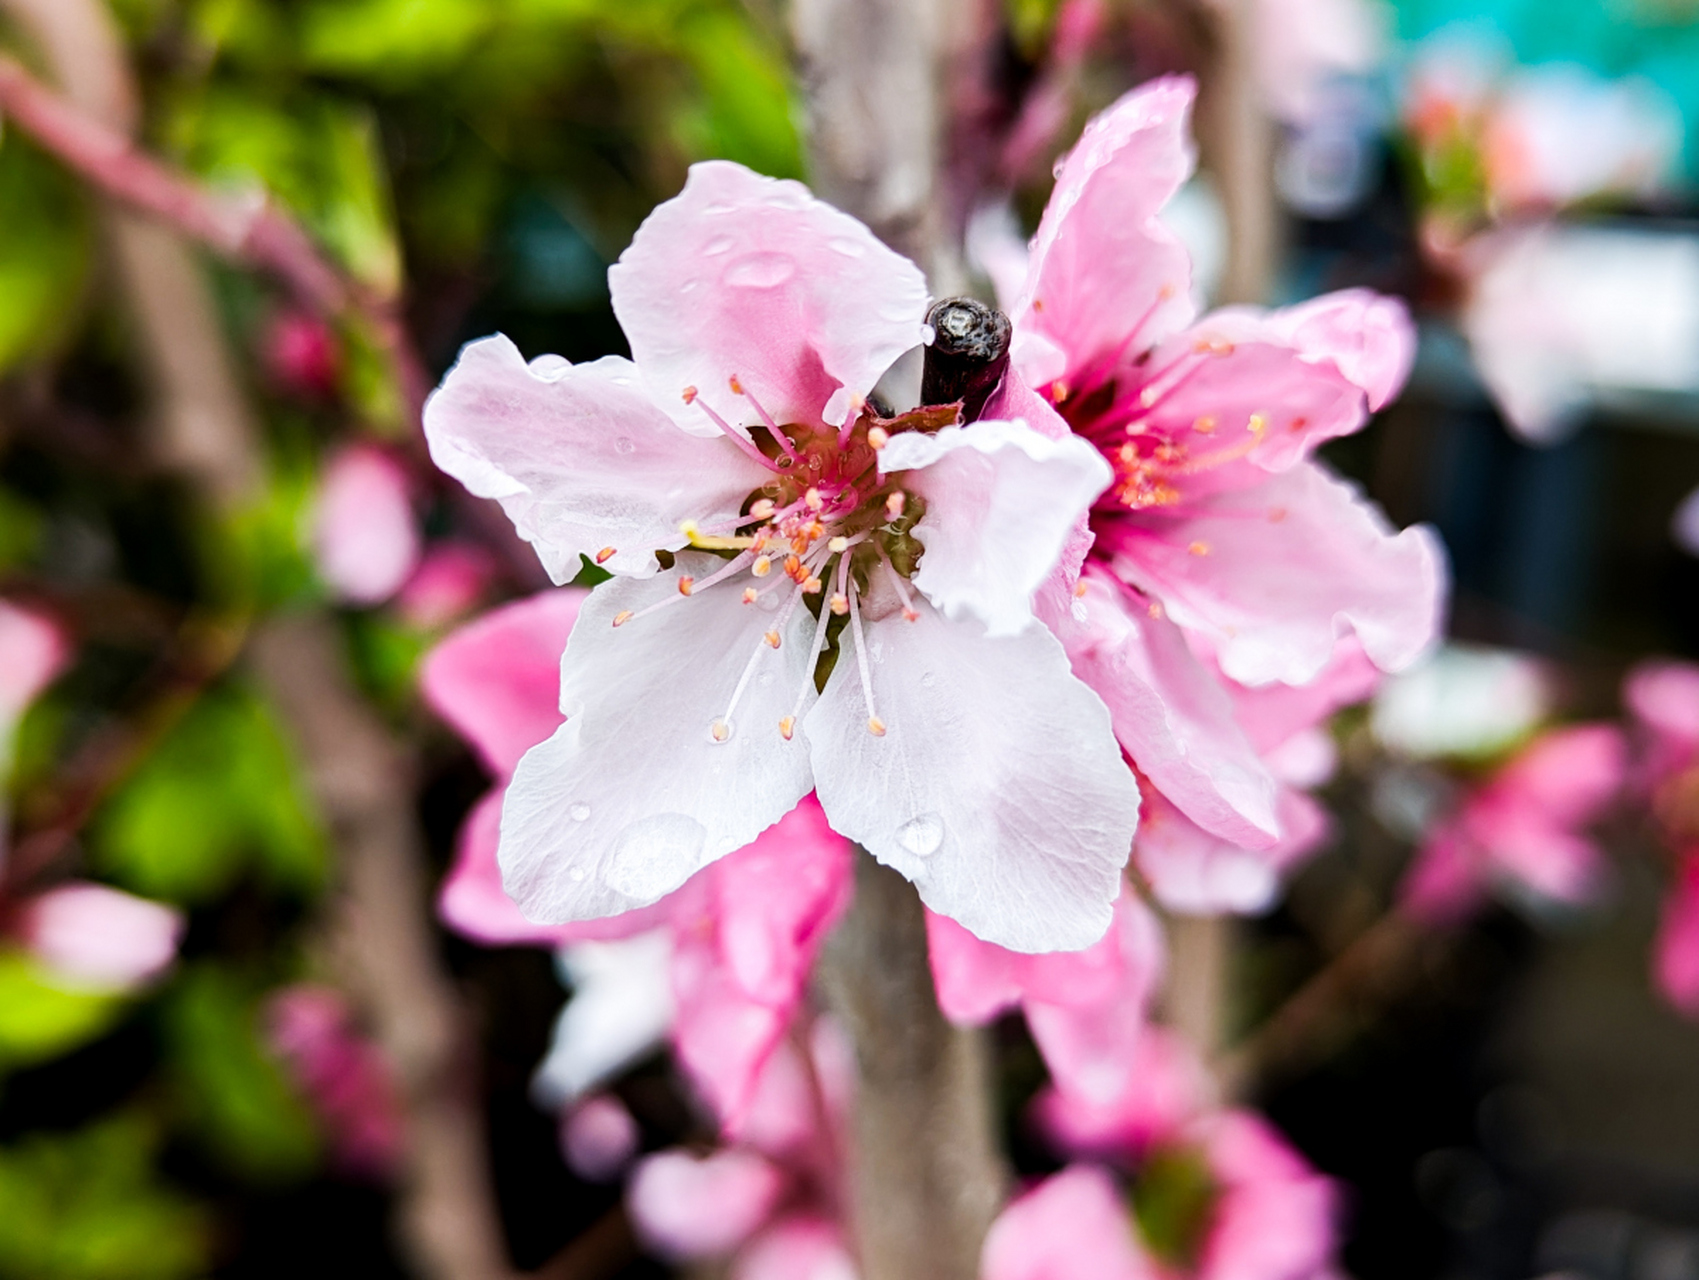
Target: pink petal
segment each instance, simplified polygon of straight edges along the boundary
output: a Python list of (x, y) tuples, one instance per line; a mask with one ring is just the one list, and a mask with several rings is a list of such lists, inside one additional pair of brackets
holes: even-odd
[(1610, 724), (1586, 724), (1550, 731), (1535, 739), (1495, 775), (1490, 787), (1495, 805), (1520, 807), (1557, 827), (1580, 827), (1598, 818), (1615, 799), (1625, 782), (1627, 765), (1627, 743), (1621, 730)]
[(714, 947), (709, 922), (700, 920), (680, 932), (674, 952), (672, 978), (678, 1013), (673, 1026), (673, 1050), (683, 1070), (727, 1131), (736, 1131), (744, 1122), (758, 1078), (785, 1031), (789, 1012), (752, 999), (733, 980)]
[(1485, 856), (1457, 822), (1449, 821), (1437, 826), (1427, 834), (1399, 886), (1398, 895), (1400, 908), (1425, 924), (1438, 925), (1454, 923), (1468, 915), (1481, 901), (1485, 876)]
[(1400, 300), (1359, 288), (1331, 293), (1269, 314), (1270, 326), (1311, 361), (1331, 360), (1341, 373), (1366, 394), (1370, 410), (1378, 410), (1395, 397), (1407, 378), (1415, 357), (1416, 335), (1406, 307)]
[(26, 901), (16, 928), (23, 943), (67, 985), (95, 990), (126, 991), (141, 986), (164, 972), (173, 963), (185, 924), (181, 911), (95, 883), (71, 883), (49, 890)]
[(740, 1253), (730, 1272), (730, 1280), (857, 1280), (858, 1273), (840, 1227), (826, 1219), (812, 1216), (785, 1217), (765, 1231)]
[(428, 548), (418, 568), (402, 589), (397, 602), (400, 613), (412, 626), (432, 630), (457, 620), (475, 607), (484, 597), (495, 574), (492, 558), (476, 544), (444, 542)]
[(1099, 1167), (1080, 1165), (1067, 1168), (1020, 1196), (999, 1215), (986, 1238), (980, 1272), (980, 1280), (1156, 1280), (1161, 1271), (1141, 1252), (1128, 1212), (1111, 1175)]
[(1120, 577), (1159, 599), (1177, 624), (1206, 633), (1227, 676), (1244, 684), (1306, 684), (1326, 669), (1339, 638), (1353, 630), (1371, 660), (1383, 670), (1397, 670), (1414, 661), (1436, 639), (1445, 601), (1447, 577), (1443, 550), (1430, 529), (1418, 525), (1394, 534), (1379, 510), (1363, 500), (1356, 488), (1313, 463), (1301, 463), (1252, 490), (1215, 495), (1171, 516), (1148, 511), (1100, 533), (1099, 541)]
[(1690, 1017), (1699, 1017), (1699, 858), (1689, 853), (1666, 897), (1654, 949), (1653, 976), (1660, 991), (1680, 1011)]
[(1229, 687), (1237, 720), (1258, 752), (1266, 753), (1328, 719), (1339, 709), (1364, 701), (1381, 682), (1381, 672), (1370, 660), (1353, 634), (1339, 639), (1330, 662), (1315, 679), (1301, 686), (1273, 683), (1254, 688), (1230, 682)]
[(675, 1150), (651, 1155), (640, 1162), (627, 1188), (626, 1204), (639, 1237), (646, 1247), (668, 1261), (681, 1262), (725, 1257), (752, 1235), (770, 1215), (784, 1189), (784, 1175), (760, 1155), (741, 1149), (727, 1149), (702, 1157)]
[(1327, 1273), (1337, 1242), (1337, 1195), (1331, 1181), (1315, 1173), (1267, 1122), (1247, 1112), (1228, 1112), (1207, 1121), (1203, 1138), (1209, 1166), (1223, 1185), (1197, 1272), (1199, 1280), (1318, 1280)]
[(1667, 660), (1649, 660), (1630, 670), (1623, 687), (1623, 703), (1650, 740), (1648, 767), (1654, 780), (1684, 767), (1699, 750), (1699, 665)]
[(44, 615), (0, 599), (0, 734), (13, 723), (64, 667), (69, 657), (68, 643), (60, 627)]
[(637, 1123), (626, 1106), (615, 1095), (604, 1093), (595, 1095), (570, 1108), (562, 1117), (560, 1133), (562, 1153), (569, 1167), (579, 1176), (591, 1182), (611, 1182), (618, 1178), (637, 1152), (641, 1138)]
[(1120, 1160), (1138, 1156), (1155, 1144), (1171, 1140), (1203, 1110), (1214, 1086), (1196, 1053), (1179, 1037), (1163, 1027), (1148, 1026), (1124, 1066), (1122, 1088), (1111, 1097), (1093, 1097), (1055, 1086), (1040, 1094), (1034, 1105), (1034, 1119), (1050, 1141), (1059, 1149), (1075, 1157)]
[(361, 444), (342, 449), (326, 467), (313, 517), (312, 542), (320, 575), (337, 598), (359, 605), (379, 604), (397, 592), (413, 571), (419, 559), (421, 542), (412, 505), (408, 477), (400, 465), (384, 451)]
[(1077, 386), (1080, 374), (1093, 365), (1115, 360), (1131, 342), (1135, 354), (1187, 322), (1192, 312), (1189, 259), (1182, 244), (1157, 218), (1158, 212), (1190, 174), (1194, 162), (1186, 130), (1195, 87), (1185, 78), (1163, 78), (1132, 91), (1089, 123), (1078, 144), (1061, 164), (1058, 179), (1032, 244), (1026, 291), (1012, 313), (1016, 331), (1013, 357), (1024, 378), (1038, 386), (1064, 376)]
[(558, 709), (561, 656), (587, 591), (579, 587), (545, 592), (496, 609), (450, 634), (429, 653), (420, 667), (421, 690), (431, 707), (474, 745), (492, 772), (505, 779), (526, 751), (549, 737), (564, 719)]
[(1159, 902), (1169, 910), (1185, 914), (1260, 913), (1272, 908), (1278, 895), (1281, 874), (1321, 846), (1332, 827), (1326, 811), (1302, 791), (1282, 785), (1276, 794), (1277, 842), (1265, 848), (1247, 848), (1210, 833), (1188, 819), (1157, 790), (1147, 791), (1142, 823), (1133, 855)]
[(862, 223), (814, 198), (802, 184), (763, 177), (729, 161), (693, 164), (683, 191), (651, 212), (609, 275), (613, 306), (649, 392), (687, 430), (714, 429), (701, 407), (684, 404), (687, 387), (735, 427), (755, 424), (759, 417), (728, 385), (734, 375), (779, 423), (842, 423), (855, 397), (864, 396), (899, 355), (923, 342), (927, 289), (918, 268), (880, 243)]
[(1082, 578), (1086, 590), (1056, 625), (1076, 673), (1108, 706), (1117, 738), (1137, 766), (1172, 801), (1208, 829), (1245, 844), (1267, 843), (1275, 838), (1274, 782), (1234, 718), (1232, 703), (1221, 681), (1196, 659), (1178, 628), (1139, 594), (1131, 592), (1101, 567), (1088, 566)]
[(716, 432), (708, 440), (683, 432), (644, 391), (632, 363), (613, 356), (575, 367), (554, 356), (527, 365), (513, 342), (499, 335), (469, 343), (424, 408), (424, 429), (434, 463), (477, 496), (498, 500), (522, 539), (532, 543), (552, 580), (563, 584), (579, 574), (585, 556), (613, 572), (647, 577), (657, 570), (656, 549), (678, 550), (687, 544), (680, 523), (693, 519), (707, 526), (737, 517), (746, 496), (772, 474)]

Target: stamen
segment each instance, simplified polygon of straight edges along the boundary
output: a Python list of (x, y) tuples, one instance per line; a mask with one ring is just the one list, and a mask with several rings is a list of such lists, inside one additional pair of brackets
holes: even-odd
[(876, 451), (881, 449), (889, 442), (890, 434), (884, 427), (875, 426), (870, 428), (867, 433), (867, 443)]
[(891, 493), (887, 498), (885, 504), (886, 519), (894, 521), (902, 515), (906, 502), (906, 496), (900, 489)]
[(742, 597), (742, 603), (746, 605), (755, 603), (760, 594), (754, 587), (749, 587), (744, 590)]
[(611, 624), (617, 628), (630, 620), (635, 616), (633, 611), (629, 610), (625, 610), (616, 614)]
[(849, 543), (846, 537), (840, 535), (832, 538), (828, 543), (828, 548), (831, 553), (840, 553), (847, 549)]
[(874, 703), (866, 641), (861, 622), (858, 599), (859, 593), (849, 592), (850, 628), (853, 634), (857, 655), (857, 661), (864, 699), (868, 714), (868, 729), (875, 737), (884, 737), (887, 728), (877, 714)]
[(752, 393), (745, 388), (738, 376), (734, 374), (729, 380), (730, 388), (734, 393), (747, 399), (768, 431), (793, 463), (800, 462), (800, 457), (793, 444)]
[(614, 618), (613, 625), (617, 627), (635, 618), (643, 617), (674, 604), (698, 592), (714, 585), (742, 569), (750, 559), (748, 552), (743, 552), (711, 575), (698, 581), (689, 575), (683, 576), (678, 580), (678, 594), (669, 596), (638, 611), (624, 610)]
[[(847, 446), (857, 423), (865, 410), (866, 402), (862, 396), (854, 395), (851, 399), (849, 412), (838, 432), (837, 445), (840, 450)], [(868, 436), (871, 442), (871, 430)]]
[(811, 487), (806, 490), (803, 501), (810, 511), (818, 513), (822, 510), (825, 504), (822, 496), (818, 487)]
[(1208, 543), (1203, 541), (1194, 541), (1188, 545), (1188, 553), (1196, 557), (1203, 557), (1209, 554), (1211, 549)]
[(847, 596), (840, 592), (836, 592), (830, 597), (829, 607), (832, 613), (839, 616), (847, 614), (849, 606)]
[(775, 630), (770, 630), (762, 636), (769, 647), (776, 650), (781, 646), (781, 637), (779, 632)]
[(752, 574), (756, 577), (765, 577), (770, 573), (772, 565), (771, 557), (763, 554), (756, 558), (751, 568)]
[(748, 514), (749, 520), (761, 521), (769, 519), (773, 516), (776, 508), (772, 499), (762, 498), (752, 504)]
[(914, 606), (913, 598), (901, 575), (895, 569), (883, 547), (878, 545), (880, 557), (884, 568), (893, 586), (903, 602), (902, 614), (906, 621), (915, 622), (920, 617)]
[(765, 633), (746, 663), (723, 715), (711, 724), (711, 733), (715, 742), (724, 742), (730, 737), (732, 726), (732, 716), (751, 680), (755, 667), (766, 647), (778, 648), (778, 634), (783, 629), (801, 597), (801, 591), (793, 592), (775, 620), (771, 631)]
[(691, 595), (694, 587), (695, 581), (694, 577), (689, 575), (683, 575), (677, 581), (678, 590), (680, 594), (687, 597)]
[(595, 563), (599, 565), (604, 563), (614, 555), (616, 554), (616, 548), (610, 546), (606, 546), (596, 553), (595, 559)]
[[(804, 679), (790, 714), (780, 718), (779, 725), (781, 736), (787, 741), (792, 740), (794, 729), (808, 691), (813, 682), (814, 669), (823, 646), (831, 614), (823, 608), (819, 614), (814, 634), (804, 666)], [(841, 593), (844, 587), (847, 570), (847, 557), (840, 557), (836, 570), (835, 589)]]
[(781, 470), (773, 460), (769, 458), (746, 436), (740, 431), (735, 429), (705, 401), (699, 401), (697, 389), (692, 386), (685, 388), (683, 395), (685, 405), (697, 404), (721, 430), (722, 434), (747, 455), (767, 469), (775, 473)]

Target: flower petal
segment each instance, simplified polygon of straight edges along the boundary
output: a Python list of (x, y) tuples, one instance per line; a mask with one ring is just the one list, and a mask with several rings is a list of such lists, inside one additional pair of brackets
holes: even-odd
[[(1016, 334), (1012, 357), (1025, 378), (1037, 386), (1117, 355), (1136, 329), (1140, 346), (1145, 348), (1191, 319), (1190, 262), (1184, 246), (1156, 215), (1187, 178), (1195, 162), (1186, 130), (1195, 88), (1187, 78), (1163, 78), (1132, 91), (1089, 123), (1078, 144), (1062, 163), (1057, 183), (1032, 243), (1026, 290), (1012, 313)], [(1065, 367), (1053, 367), (1056, 352), (1065, 353)]]
[[(655, 902), (703, 866), (749, 843), (811, 790), (807, 748), (784, 740), (777, 727), (799, 696), (812, 700), (812, 616), (798, 606), (783, 625), (761, 605), (792, 589), (787, 585), (747, 606), (733, 583), (711, 587), (683, 599), (678, 586), (682, 574), (703, 578), (725, 562), (702, 553), (683, 553), (674, 568), (647, 580), (616, 579), (595, 589), (584, 603), (563, 660), (561, 702), (568, 722), (522, 760), (509, 787), (502, 823), (501, 863), (507, 888), (529, 918), (541, 922), (587, 920)], [(746, 669), (751, 675), (724, 741), (715, 741), (710, 728), (723, 716)], [(666, 601), (675, 601), (658, 613), (612, 626), (615, 616)], [(762, 632), (776, 626), (782, 645), (776, 652), (766, 649)]]
[(1221, 1187), (1197, 1274), (1231, 1280), (1253, 1277), (1319, 1277), (1329, 1274), (1329, 1263), (1337, 1242), (1338, 1196), (1330, 1180), (1314, 1172), (1265, 1120), (1247, 1111), (1229, 1111), (1207, 1118), (1202, 1124), (1205, 1157)]
[(783, 1172), (755, 1152), (728, 1148), (700, 1157), (678, 1149), (661, 1152), (641, 1160), (627, 1189), (626, 1203), (638, 1235), (646, 1246), (670, 1261), (689, 1261), (720, 1257), (730, 1253), (761, 1227), (777, 1204), (786, 1186)]
[(687, 430), (713, 429), (706, 414), (682, 401), (688, 387), (734, 426), (757, 421), (747, 402), (732, 392), (727, 381), (735, 375), (778, 422), (843, 422), (854, 397), (864, 396), (901, 353), (923, 343), (928, 291), (919, 268), (881, 244), (862, 223), (813, 197), (802, 184), (763, 177), (733, 162), (711, 161), (693, 165), (683, 191), (651, 212), (609, 276), (613, 308), (629, 340), (634, 358), (653, 397)]
[(1447, 589), (1443, 549), (1430, 529), (1416, 525), (1394, 535), (1384, 516), (1351, 485), (1312, 463), (1301, 463), (1250, 491), (1217, 495), (1173, 517), (1142, 511), (1137, 522), (1123, 521), (1099, 537), (1121, 578), (1159, 598), (1177, 624), (1203, 632), (1216, 647), (1222, 669), (1230, 678), (1253, 687), (1275, 681), (1303, 685), (1325, 669), (1339, 637), (1353, 629), (1365, 652), (1382, 670), (1397, 670), (1413, 662), (1436, 639)]
[(420, 561), (421, 541), (412, 504), (407, 473), (388, 452), (359, 443), (340, 450), (326, 468), (312, 515), (312, 544), (318, 572), (335, 598), (357, 605), (373, 606), (389, 599), (402, 587)]
[(1106, 571), (1089, 565), (1083, 577), (1087, 590), (1056, 625), (1077, 676), (1102, 697), (1109, 708), (1117, 737), (1136, 765), (1175, 804), (1208, 830), (1244, 845), (1268, 844), (1276, 837), (1275, 783), (1234, 718), (1234, 707), (1221, 681), (1194, 657), (1179, 629), (1163, 616), (1155, 616), (1142, 597), (1131, 594)]
[(61, 985), (75, 989), (107, 993), (131, 991), (155, 979), (174, 963), (186, 923), (180, 910), (103, 885), (89, 882), (68, 882), (26, 900), (15, 923), (17, 935)]
[(981, 1280), (1156, 1280), (1163, 1272), (1144, 1254), (1134, 1234), (1129, 1216), (1112, 1176), (1102, 1168), (1078, 1164), (1050, 1177), (1008, 1205), (993, 1223), (985, 1243), (980, 1272)]
[[(0, 743), (4, 742), (17, 718), (65, 666), (69, 656), (69, 645), (61, 628), (43, 615), (0, 599)], [(5, 748), (0, 745), (0, 758), (4, 758)]]
[(1658, 989), (1680, 1011), (1690, 1017), (1699, 1017), (1699, 860), (1689, 857), (1670, 887), (1663, 906), (1654, 952), (1653, 973)]
[(598, 559), (612, 572), (649, 575), (658, 567), (653, 551), (686, 546), (679, 524), (692, 518), (706, 525), (736, 517), (747, 494), (767, 480), (770, 474), (726, 439), (702, 439), (682, 431), (643, 393), (632, 363), (612, 356), (576, 367), (562, 363), (528, 368), (512, 341), (498, 335), (468, 344), (426, 406), (423, 424), (434, 462), (477, 496), (498, 499), (521, 537), (532, 544), (555, 582), (570, 581), (581, 569), (581, 555)]
[(1149, 880), (1154, 895), (1166, 910), (1183, 914), (1208, 915), (1221, 913), (1260, 914), (1275, 905), (1282, 872), (1319, 847), (1332, 829), (1327, 812), (1308, 795), (1291, 787), (1280, 787), (1275, 808), (1280, 832), (1277, 842), (1264, 848), (1246, 848), (1198, 827), (1156, 790), (1148, 794), (1134, 853), (1139, 868)]
[(1402, 387), (1415, 358), (1416, 335), (1406, 307), (1400, 300), (1363, 289), (1348, 289), (1326, 294), (1298, 305), (1270, 312), (1269, 322), (1276, 331), (1311, 360), (1330, 359), (1344, 376), (1366, 393), (1370, 410), (1377, 410), (1393, 399)]
[(561, 656), (587, 591), (571, 588), (548, 591), (493, 610), (451, 633), (430, 652), (420, 667), (420, 687), (429, 705), (476, 748), (489, 768), (499, 777), (510, 775), (525, 751), (546, 739), (562, 723), (558, 708)]
[(662, 928), (621, 941), (575, 943), (561, 952), (561, 967), (574, 992), (557, 1018), (548, 1053), (534, 1077), (533, 1091), (540, 1103), (551, 1108), (565, 1105), (619, 1073), (658, 1046), (673, 1021), (675, 1006), (667, 975), (672, 946), (670, 933)]
[(893, 615), (868, 626), (869, 666), (877, 709), (888, 730), (874, 737), (853, 653), (843, 653), (822, 697), (805, 722), (820, 799), (833, 826), (915, 883), (924, 902), (989, 941), (1024, 952), (1077, 949), (1094, 943), (1107, 928), (1136, 821), (1136, 788), (1113, 738), (1104, 705), (1070, 674), (1061, 645), (1043, 627), (993, 640), (975, 623), (952, 623), (921, 601), (916, 622)]
[(1013, 635), (1033, 622), (1032, 595), (1054, 568), (1081, 515), (1112, 478), (1111, 470), (1093, 445), (1076, 436), (1050, 440), (1023, 422), (981, 421), (965, 427), (947, 427), (937, 433), (905, 432), (892, 437), (881, 452), (880, 463), (885, 474), (903, 473), (900, 483), (926, 501), (926, 512), (913, 531), (925, 548), (913, 583), (953, 621), (970, 614), (982, 620), (991, 636)]
[(824, 1218), (797, 1215), (784, 1217), (751, 1242), (734, 1264), (729, 1280), (857, 1280), (859, 1273), (838, 1225)]

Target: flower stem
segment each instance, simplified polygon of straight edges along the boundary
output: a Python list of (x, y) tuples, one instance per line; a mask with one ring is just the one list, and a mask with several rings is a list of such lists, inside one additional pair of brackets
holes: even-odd
[(855, 905), (828, 945), (823, 976), (829, 1001), (852, 1038), (858, 1071), (851, 1178), (853, 1227), (863, 1280), (974, 1280), (984, 1237), (1000, 1201), (1004, 1174), (995, 1153), (985, 1046), (980, 1032), (950, 1026), (938, 1009), (929, 966), (923, 908), (913, 888), (900, 875), (861, 851), (857, 857)]

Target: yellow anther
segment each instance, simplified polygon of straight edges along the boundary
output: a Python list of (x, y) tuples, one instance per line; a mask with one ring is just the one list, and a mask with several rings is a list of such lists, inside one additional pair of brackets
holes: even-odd
[(744, 394), (744, 389), (737, 375), (733, 374), (729, 379), (729, 386), (732, 393), (740, 396)]
[(833, 614), (840, 616), (847, 614), (849, 609), (849, 603), (847, 595), (841, 593), (834, 593), (830, 599), (829, 606)]
[(710, 732), (714, 741), (723, 743), (730, 737), (730, 725), (723, 719), (716, 719), (711, 726)]
[(770, 572), (772, 567), (772, 560), (770, 556), (761, 555), (756, 558), (751, 567), (751, 573), (758, 578), (767, 576)]
[(811, 487), (804, 493), (804, 502), (808, 509), (815, 512), (820, 511), (824, 505), (824, 500), (817, 487)]
[(1267, 420), (1263, 415), (1254, 413), (1249, 417), (1247, 428), (1253, 435), (1261, 435), (1267, 428)]
[(784, 558), (783, 566), (785, 573), (794, 580), (800, 582), (803, 571), (800, 557), (795, 554), (789, 554)]
[(775, 630), (770, 630), (764, 633), (763, 639), (769, 647), (776, 650), (780, 647), (781, 640), (780, 634)]
[(773, 500), (766, 498), (762, 498), (753, 503), (748, 514), (754, 520), (766, 520), (771, 518), (776, 509)]
[(1161, 619), (1164, 615), (1164, 609), (1160, 602), (1153, 601), (1149, 604), (1147, 612), (1152, 619)]
[(691, 596), (694, 585), (694, 577), (687, 575), (679, 577), (677, 584), (679, 593), (684, 596)]
[(604, 563), (616, 553), (616, 549), (610, 545), (599, 550), (595, 557), (595, 562), (599, 565)]
[(1194, 541), (1188, 545), (1188, 553), (1197, 557), (1207, 556), (1211, 549), (1208, 543), (1203, 541)]
[(1208, 434), (1215, 430), (1217, 422), (1213, 416), (1205, 415), (1197, 418), (1193, 424), (1193, 429), (1199, 433)]
[(786, 715), (779, 720), (779, 731), (786, 742), (792, 740), (796, 721), (794, 716)]
[(1054, 404), (1060, 404), (1066, 401), (1071, 394), (1071, 387), (1065, 380), (1059, 379), (1052, 383), (1049, 389), (1049, 394)]
[(802, 591), (806, 594), (818, 594), (822, 589), (822, 581), (816, 576), (810, 575), (801, 585)]
[(868, 429), (867, 440), (872, 449), (880, 450), (887, 444), (890, 438), (890, 434), (885, 428), (874, 426)]
[(622, 625), (633, 617), (633, 611), (629, 610), (625, 610), (616, 614), (612, 622), (613, 627), (618, 627)]
[(759, 595), (758, 591), (753, 586), (745, 589), (742, 595), (742, 603), (747, 604), (755, 603)]
[(832, 538), (828, 543), (828, 548), (831, 553), (840, 553), (846, 550), (848, 546), (848, 539), (840, 535)]
[(684, 388), (682, 394), (683, 402), (688, 405), (693, 403), (698, 394), (698, 389), (693, 385)]
[(871, 716), (867, 723), (869, 732), (876, 737), (883, 737), (886, 733), (886, 727), (883, 721), (877, 716)]
[(888, 496), (885, 503), (885, 511), (888, 520), (895, 520), (901, 516), (906, 504), (906, 495), (899, 489)]
[(1088, 584), (1083, 580), (1076, 583), (1074, 590), (1074, 594), (1076, 598), (1082, 598), (1086, 596), (1088, 592)]

